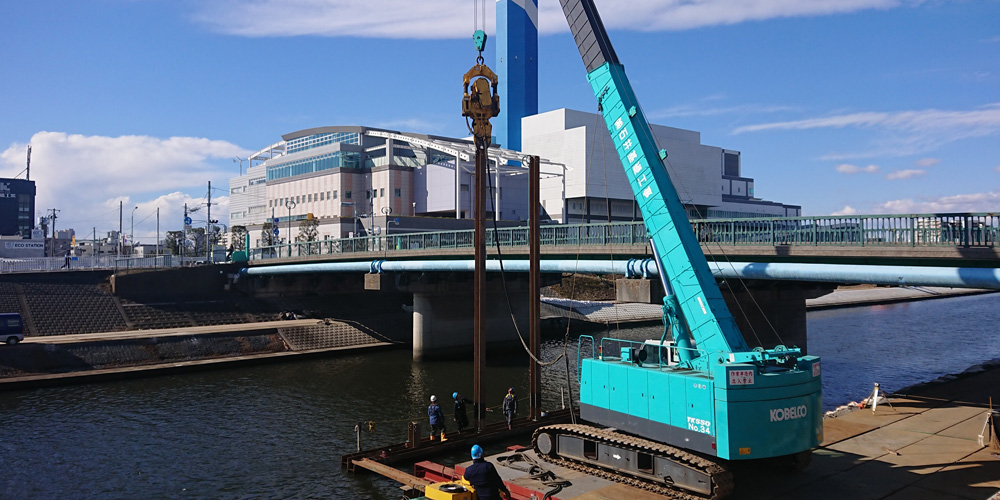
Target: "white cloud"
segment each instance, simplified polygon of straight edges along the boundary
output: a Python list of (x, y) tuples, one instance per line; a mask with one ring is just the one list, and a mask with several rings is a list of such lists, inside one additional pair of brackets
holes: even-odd
[[(373, 2), (350, 0), (262, 0), (248, 1), (226, 0), (205, 0), (200, 2), (194, 15), (195, 20), (223, 33), (251, 37), (314, 35), (332, 37), (352, 36), (357, 37), (434, 39), (471, 37), (474, 16), (473, 7), (467, 0), (380, 0)], [(598, 0), (598, 8), (607, 27), (644, 31), (682, 30), (708, 26), (733, 24), (779, 18), (824, 16), (876, 9), (881, 10), (921, 4), (920, 0), (632, 0), (626, 9), (611, 0)], [(560, 5), (555, 1), (541, 0), (538, 6), (539, 32), (546, 33), (569, 31)], [(495, 2), (486, 2), (486, 20), (487, 32), (493, 33), (495, 24)]]
[(995, 211), (997, 206), (1000, 206), (1000, 190), (991, 192), (954, 195), (936, 198), (918, 199), (905, 199), (888, 201), (876, 206), (873, 213), (939, 213), (988, 212)]
[(925, 170), (917, 169), (903, 169), (905, 170), (900, 170), (889, 173), (886, 177), (889, 180), (903, 180), (921, 176), (925, 174)]
[(788, 106), (772, 106), (748, 104), (746, 105), (740, 105), (724, 107), (705, 107), (698, 105), (685, 105), (668, 108), (650, 113), (649, 117), (655, 119), (660, 119), (699, 116), (714, 116), (738, 114), (759, 114), (794, 111), (796, 108)]
[(1000, 103), (993, 103), (971, 110), (924, 110), (891, 112), (862, 112), (799, 120), (758, 124), (740, 127), (734, 130), (734, 134), (780, 130), (804, 130), (826, 128), (854, 128), (875, 129), (887, 134), (883, 151), (850, 155), (829, 155), (823, 158), (838, 160), (879, 155), (895, 155), (900, 156), (917, 154), (931, 150), (945, 144), (963, 139), (985, 137), (1000, 133)]
[[(31, 179), (36, 182), (36, 216), (42, 215), (52, 208), (58, 209), (57, 229), (73, 228), (80, 238), (91, 237), (95, 228), (99, 236), (119, 227), (119, 202), (122, 202), (122, 227), (128, 233), (131, 228), (133, 207), (139, 206), (134, 215), (135, 232), (141, 239), (154, 240), (156, 225), (156, 207), (160, 207), (161, 236), (166, 230), (179, 228), (185, 201), (193, 207), (203, 203), (208, 181), (223, 182), (236, 173), (229, 160), (236, 155), (245, 156), (248, 151), (228, 142), (192, 137), (176, 137), (165, 139), (143, 136), (105, 137), (42, 131), (31, 137), (32, 153)], [(15, 172), (23, 168), (26, 144), (14, 144), (0, 153), (0, 167)], [(228, 216), (228, 184), (216, 186), (221, 190), (213, 198), (212, 217), (226, 223)], [(194, 198), (181, 191), (197, 193)], [(221, 163), (225, 170), (212, 162)]]
[(930, 167), (935, 166), (940, 163), (940, 159), (934, 158), (923, 158), (915, 162), (915, 165), (922, 167)]
[(842, 164), (835, 167), (836, 171), (840, 173), (847, 174), (854, 174), (862, 172), (867, 173), (875, 173), (879, 171), (879, 167), (875, 165), (869, 165), (864, 167), (860, 167), (855, 165), (849, 164)]
[(857, 210), (849, 205), (845, 205), (843, 209), (834, 212), (830, 214), (835, 216), (850, 215), (855, 215), (859, 212)]
[(1000, 165), (999, 165), (995, 167), (995, 169), (999, 174), (1000, 172)]

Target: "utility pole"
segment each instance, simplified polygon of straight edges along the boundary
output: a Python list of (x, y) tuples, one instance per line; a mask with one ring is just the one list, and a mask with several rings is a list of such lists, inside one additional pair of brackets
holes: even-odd
[(208, 180), (207, 205), (206, 230), (206, 260), (211, 263), (212, 252), (211, 249), (212, 246), (211, 241), (211, 182)]
[(123, 214), (123, 201), (120, 201), (120, 207), (119, 228), (119, 232), (117, 240), (116, 249), (116, 256), (120, 256), (123, 245)]
[(187, 224), (188, 214), (188, 207), (186, 202), (184, 205), (184, 223), (182, 233), (182, 238), (179, 247), (180, 258), (181, 262), (181, 266), (183, 266), (184, 252), (184, 248), (186, 245), (188, 222)]
[(50, 209), (50, 217), (52, 229), (52, 247), (49, 256), (54, 258), (57, 245), (56, 225), (57, 213), (61, 211), (53, 208), (54, 209)]

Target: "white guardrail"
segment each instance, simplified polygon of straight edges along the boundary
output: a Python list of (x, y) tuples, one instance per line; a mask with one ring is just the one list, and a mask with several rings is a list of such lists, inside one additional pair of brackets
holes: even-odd
[(206, 262), (204, 256), (182, 258), (169, 255), (150, 257), (120, 257), (112, 256), (86, 256), (72, 257), (67, 265), (66, 257), (23, 258), (0, 258), (0, 273), (33, 272), (46, 272), (107, 269), (113, 270), (122, 269), (160, 268), (179, 267), (183, 265), (191, 265), (202, 264)]

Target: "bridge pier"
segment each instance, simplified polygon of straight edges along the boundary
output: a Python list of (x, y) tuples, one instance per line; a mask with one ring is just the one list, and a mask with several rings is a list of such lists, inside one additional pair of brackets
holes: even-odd
[[(413, 297), (413, 329), (412, 352), (414, 361), (440, 357), (451, 357), (457, 355), (472, 354), (474, 331), (472, 317), (473, 305), (472, 294), (465, 290), (446, 292), (414, 292)], [(486, 302), (493, 305), (486, 310), (486, 334), (488, 343), (517, 341), (517, 334), (511, 322), (511, 317), (502, 290), (492, 290), (487, 294)], [(527, 294), (521, 289), (511, 295), (511, 301), (519, 327), (526, 336), (528, 315)]]

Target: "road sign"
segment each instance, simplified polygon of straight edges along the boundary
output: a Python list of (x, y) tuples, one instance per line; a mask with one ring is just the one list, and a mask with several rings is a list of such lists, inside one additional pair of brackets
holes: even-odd
[(192, 218), (188, 217), (185, 217), (184, 220), (184, 224), (187, 225), (191, 225), (193, 221), (192, 222)]
[(275, 227), (273, 230), (273, 235), (277, 237), (279, 234), (279, 228)]
[(279, 218), (275, 217), (274, 219), (273, 217), (273, 222), (274, 224), (278, 224), (279, 222)]

